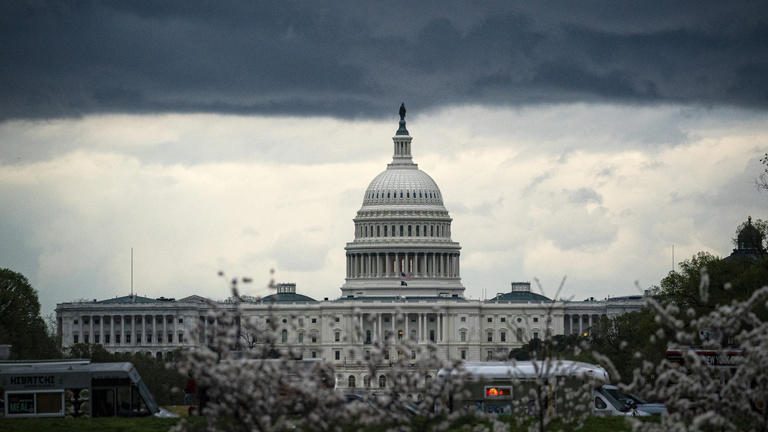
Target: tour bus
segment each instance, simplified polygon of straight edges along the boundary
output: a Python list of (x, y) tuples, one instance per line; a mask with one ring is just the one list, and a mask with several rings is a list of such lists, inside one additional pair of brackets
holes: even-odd
[(174, 416), (170, 413), (159, 407), (134, 366), (129, 362), (93, 363), (88, 360), (69, 360), (65, 361), (0, 362), (0, 415), (7, 417), (59, 417), (67, 415), (100, 417), (117, 416)]
[[(466, 384), (463, 391), (450, 396), (449, 407), (479, 410), (488, 413), (500, 414), (511, 413), (515, 410), (523, 410), (528, 414), (533, 414), (535, 401), (530, 399), (529, 392), (535, 385), (540, 384), (545, 386), (547, 409), (558, 409), (558, 405), (563, 405), (566, 390), (574, 390), (588, 382), (591, 387), (591, 403), (593, 414), (603, 416), (625, 416), (630, 415), (647, 416), (648, 414), (614, 398), (610, 392), (601, 391), (601, 387), (609, 382), (609, 376), (605, 368), (587, 363), (562, 360), (549, 363), (525, 361), (511, 362), (465, 362), (462, 373), (466, 374)], [(437, 376), (458, 372), (442, 369)]]

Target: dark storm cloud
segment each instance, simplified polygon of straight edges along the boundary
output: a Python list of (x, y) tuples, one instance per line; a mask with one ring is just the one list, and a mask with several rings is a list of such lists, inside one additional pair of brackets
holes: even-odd
[(41, 1), (2, 2), (0, 11), (0, 119), (65, 117), (108, 112), (201, 112), (355, 116), (377, 116), (390, 113), (394, 104), (405, 99), (417, 110), (449, 104), (475, 103), (507, 105), (567, 101), (609, 101), (637, 103), (675, 102), (710, 105), (725, 104), (765, 109), (768, 105), (768, 28), (766, 3), (700, 2), (638, 2), (627, 5), (610, 2), (502, 3), (495, 7), (474, 3), (346, 2), (197, 2), (185, 1), (137, 2)]

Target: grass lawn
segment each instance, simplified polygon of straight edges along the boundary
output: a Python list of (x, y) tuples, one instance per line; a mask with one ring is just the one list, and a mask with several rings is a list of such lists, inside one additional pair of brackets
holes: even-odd
[[(44, 432), (48, 431), (57, 432), (167, 432), (180, 419), (144, 417), (146, 418), (73, 418), (4, 419), (0, 418), (0, 429), (4, 432)], [(630, 427), (622, 417), (594, 417), (589, 419), (581, 430), (593, 432), (615, 432), (630, 431)], [(194, 423), (202, 427), (205, 419), (197, 417), (192, 419)], [(517, 429), (511, 429), (511, 432), (517, 432)], [(525, 428), (518, 429), (523, 432)]]

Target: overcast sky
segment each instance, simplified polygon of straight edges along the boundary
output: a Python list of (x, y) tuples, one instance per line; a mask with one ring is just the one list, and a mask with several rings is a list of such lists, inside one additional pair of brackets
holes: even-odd
[(735, 227), (749, 215), (764, 218), (767, 198), (753, 186), (768, 144), (768, 13), (766, 2), (499, 2), (233, 2), (105, 2), (19, 1), (0, 3), (0, 265), (24, 273), (39, 292), (46, 314), (57, 302), (125, 295), (130, 289), (130, 247), (135, 248), (135, 288), (140, 295), (178, 297), (194, 294), (223, 298), (229, 293), (216, 271), (254, 277), (255, 283), (245, 293), (263, 296), (271, 267), (279, 281), (297, 282), (299, 291), (317, 298), (338, 296), (344, 275), (344, 244), (354, 236), (352, 220), (370, 180), (389, 163), (400, 101), (406, 101), (415, 161), (438, 182), (453, 219), (453, 239), (461, 243), (463, 279), (469, 298), (509, 290), (509, 282), (539, 278), (550, 293), (566, 275), (565, 295), (578, 299), (635, 293), (635, 280), (644, 288), (657, 283), (672, 268), (671, 244), (679, 261), (700, 250), (727, 256)]

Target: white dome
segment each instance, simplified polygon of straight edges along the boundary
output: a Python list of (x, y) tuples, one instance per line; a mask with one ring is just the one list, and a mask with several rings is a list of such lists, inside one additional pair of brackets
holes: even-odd
[(401, 167), (391, 166), (373, 179), (365, 192), (363, 206), (392, 204), (399, 205), (414, 205), (422, 204), (443, 206), (441, 193), (435, 181), (426, 173), (418, 169), (413, 165)]

